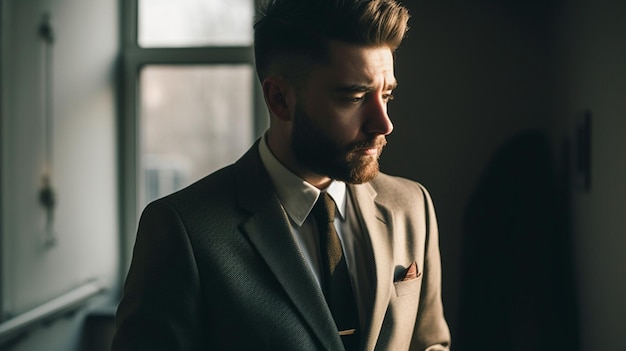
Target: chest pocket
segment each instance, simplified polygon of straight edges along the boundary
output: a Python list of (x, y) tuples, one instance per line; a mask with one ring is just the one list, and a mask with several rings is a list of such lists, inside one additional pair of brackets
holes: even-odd
[(409, 280), (403, 281), (394, 282), (394, 286), (397, 297), (401, 297), (416, 294), (417, 294), (421, 291), (422, 276), (421, 271), (417, 277)]

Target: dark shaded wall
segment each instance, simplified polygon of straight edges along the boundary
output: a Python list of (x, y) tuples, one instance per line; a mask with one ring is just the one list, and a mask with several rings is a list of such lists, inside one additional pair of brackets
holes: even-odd
[(520, 133), (498, 150), (480, 179), (470, 199), (464, 218), (464, 244), (462, 250), (459, 314), (455, 345), (460, 350), (481, 350), (487, 345), (498, 345), (498, 350), (565, 350), (578, 351), (578, 319), (577, 296), (572, 255), (572, 237), (570, 228), (567, 182), (559, 181), (548, 133), (529, 129)]
[(574, 149), (562, 147), (568, 142), (573, 145), (576, 126), (585, 110), (592, 113), (591, 152), (591, 189), (566, 188), (571, 219), (568, 223), (573, 246), (572, 267), (576, 288), (580, 350), (626, 349), (622, 330), (626, 322), (626, 254), (626, 217), (624, 213), (626, 194), (626, 106), (625, 102), (626, 90), (626, 2), (608, 0), (538, 1), (455, 0), (427, 1), (404, 1), (413, 14), (409, 36), (398, 52), (396, 71), (400, 85), (389, 111), (396, 127), (382, 160), (383, 171), (408, 177), (424, 183), (432, 193), (439, 218), (444, 274), (443, 279), (444, 301), (454, 340), (459, 340), (461, 290), (463, 271), (462, 255), (465, 239), (463, 225), (470, 198), (498, 149), (522, 131), (533, 129), (549, 134), (557, 179), (562, 187), (573, 170), (565, 168), (565, 159), (575, 157)]
[(390, 107), (390, 113), (396, 128), (389, 138), (389, 144), (382, 158), (382, 169), (388, 173), (399, 174), (422, 182), (431, 192), (438, 214), (444, 274), (443, 278), (444, 300), (447, 315), (454, 339), (458, 334), (459, 296), (461, 271), (461, 250), (463, 246), (463, 219), (470, 197), (487, 165), (497, 149), (520, 131), (528, 129), (551, 130), (552, 62), (552, 32), (554, 9), (549, 2), (530, 1), (526, 2), (480, 0), (476, 1), (404, 1), (412, 13), (411, 28), (408, 37), (397, 53), (396, 74), (400, 85), (395, 94), (397, 98)]
[(626, 323), (626, 208), (626, 41), (626, 2), (610, 0), (574, 0), (562, 1), (555, 43), (556, 80), (554, 116), (555, 120), (554, 141), (559, 144), (571, 138), (584, 111), (591, 112), (591, 187), (588, 191), (576, 187), (571, 191), (572, 226), (575, 243), (575, 255), (578, 274), (581, 350), (626, 350), (626, 339), (623, 334)]

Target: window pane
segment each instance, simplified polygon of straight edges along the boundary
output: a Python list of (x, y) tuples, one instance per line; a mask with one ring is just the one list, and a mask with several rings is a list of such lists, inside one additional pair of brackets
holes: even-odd
[(209, 46), (247, 46), (252, 44), (253, 31), (252, 27), (254, 12), (254, 0), (138, 0), (138, 44), (143, 47), (186, 47)]
[(220, 168), (233, 162), (249, 148), (253, 137), (253, 68), (248, 65), (174, 66), (154, 65), (143, 68), (140, 75), (140, 99), (141, 161), (142, 175), (140, 187), (142, 207), (152, 200), (177, 190)]

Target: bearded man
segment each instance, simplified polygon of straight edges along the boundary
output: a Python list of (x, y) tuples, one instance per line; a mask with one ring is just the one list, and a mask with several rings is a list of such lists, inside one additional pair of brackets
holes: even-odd
[(112, 350), (449, 350), (450, 336), (441, 301), (441, 272), (437, 225), (430, 196), (419, 183), (379, 173), (378, 160), (393, 126), (386, 109), (397, 84), (393, 69), (394, 53), (407, 31), (408, 11), (393, 0), (270, 0), (255, 23), (256, 68), (270, 116), (270, 128), (237, 162), (210, 175), (183, 190), (149, 204), (142, 214), (132, 261), (117, 316), (117, 329)]

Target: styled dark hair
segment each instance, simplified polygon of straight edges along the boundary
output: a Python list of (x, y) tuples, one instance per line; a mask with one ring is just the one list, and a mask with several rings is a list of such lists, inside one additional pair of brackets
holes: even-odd
[(307, 67), (313, 64), (322, 64), (328, 61), (328, 45), (331, 40), (366, 46), (387, 46), (394, 52), (408, 31), (409, 11), (394, 0), (268, 0), (260, 12), (255, 23), (254, 47), (257, 73), (261, 82), (271, 73), (278, 72), (296, 80), (298, 75), (306, 74)]

